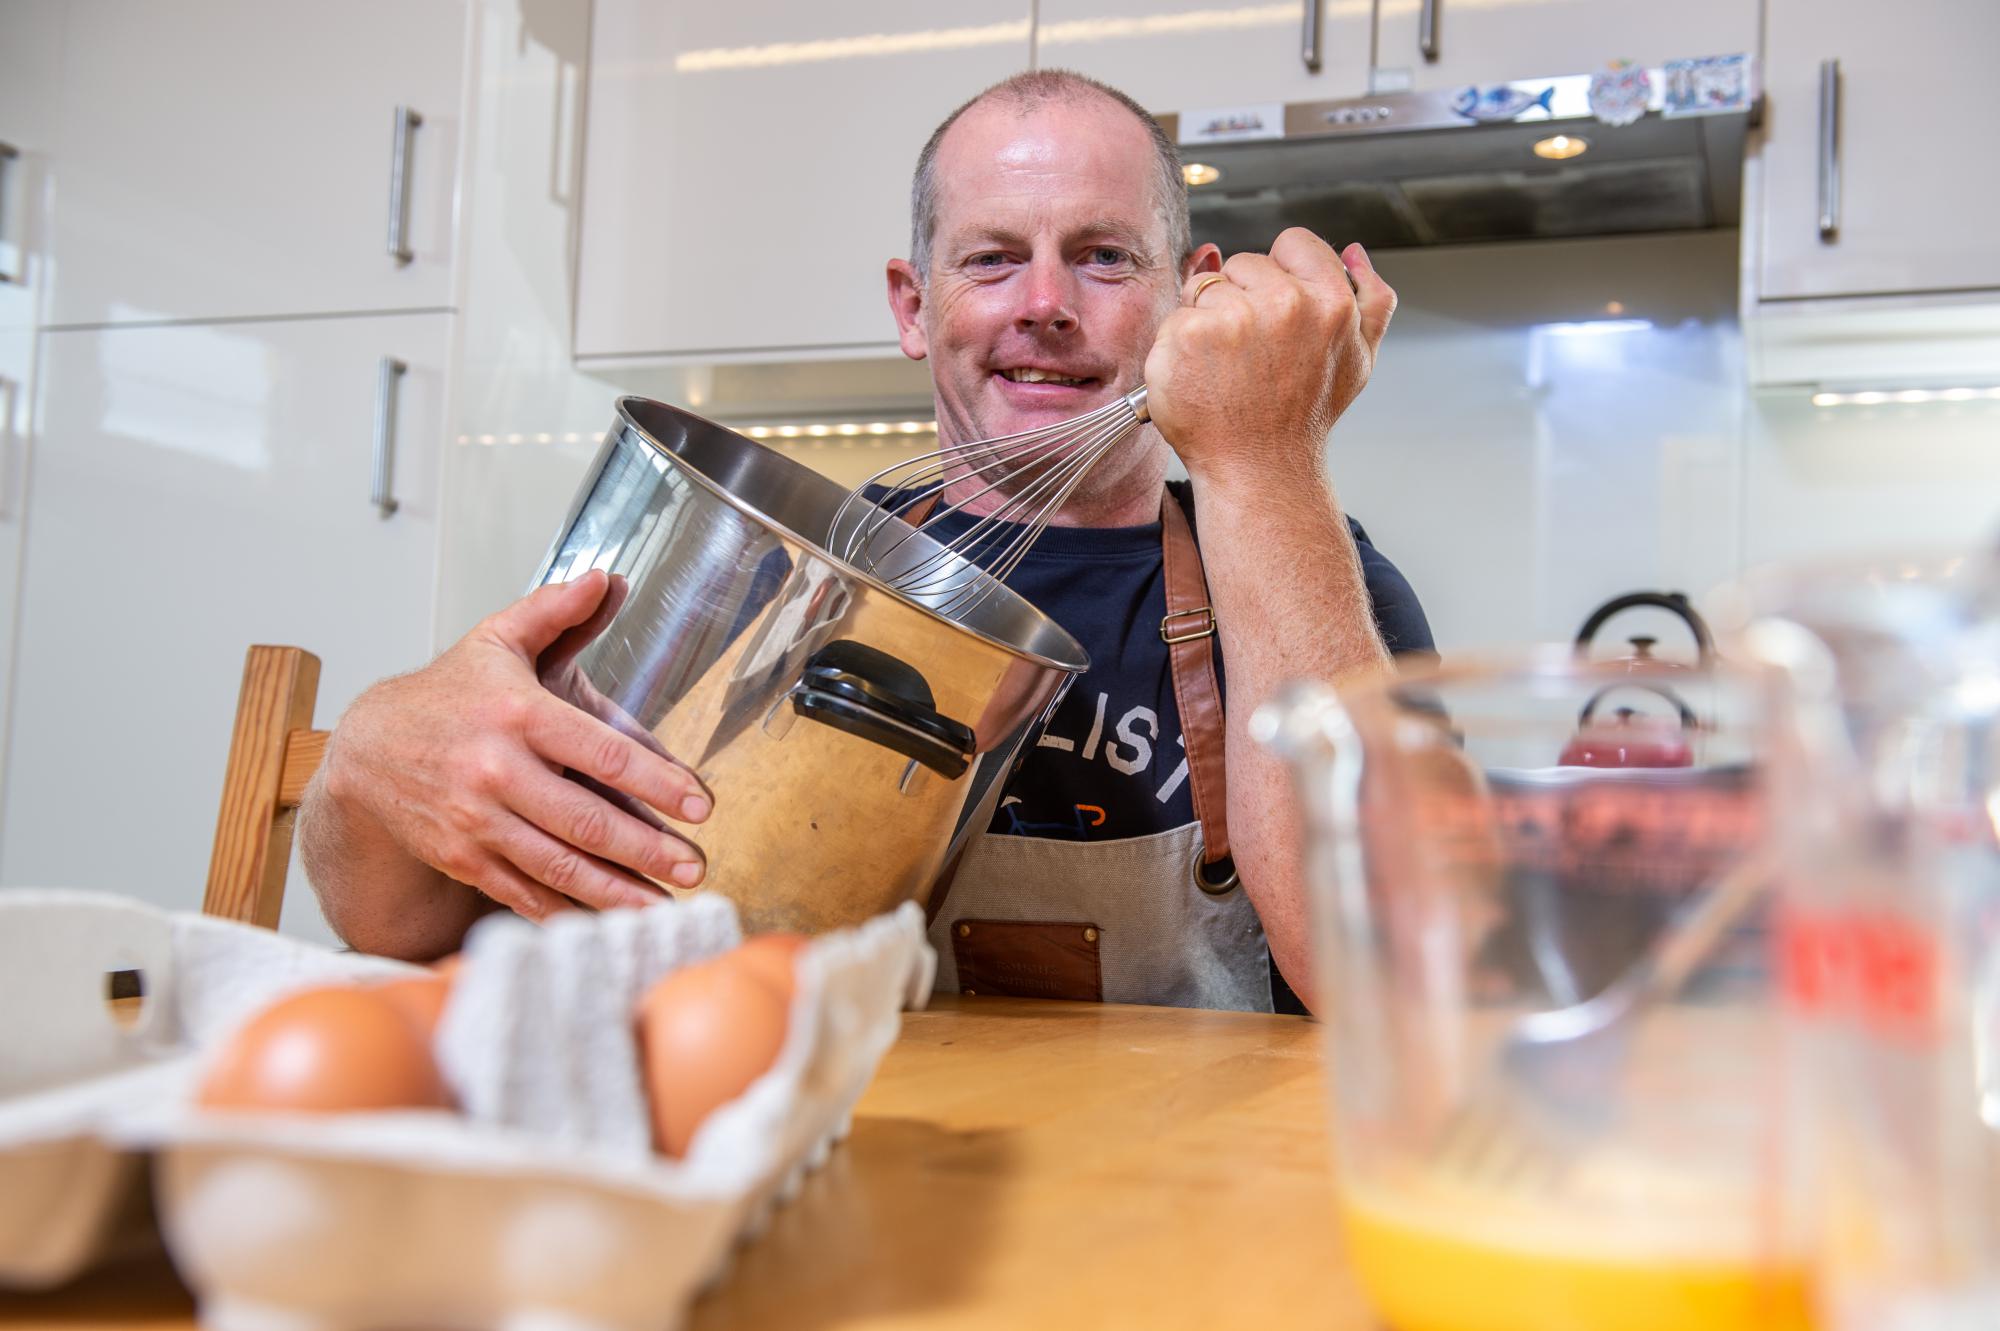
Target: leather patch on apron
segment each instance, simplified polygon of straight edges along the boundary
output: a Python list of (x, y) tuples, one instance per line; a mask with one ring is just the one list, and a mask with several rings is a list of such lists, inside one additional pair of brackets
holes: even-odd
[(1097, 926), (1084, 922), (1032, 922), (974, 919), (962, 919), (952, 923), (950, 934), (959, 985), (962, 993), (1100, 1002), (1103, 996), (1099, 943), (1101, 934)]

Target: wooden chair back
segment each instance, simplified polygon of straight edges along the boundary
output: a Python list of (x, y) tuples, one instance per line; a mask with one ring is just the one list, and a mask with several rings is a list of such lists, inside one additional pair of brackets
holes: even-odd
[(276, 928), (282, 906), (297, 808), (307, 785), (324, 756), (328, 732), (311, 729), (320, 672), (320, 659), (299, 647), (257, 645), (247, 651), (203, 905), (204, 913)]

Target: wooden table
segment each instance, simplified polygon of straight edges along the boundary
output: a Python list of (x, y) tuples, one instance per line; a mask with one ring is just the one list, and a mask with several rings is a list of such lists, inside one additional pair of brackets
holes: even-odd
[[(1341, 1256), (1328, 1169), (1319, 1031), (1302, 1018), (1017, 1000), (941, 998), (929, 1012), (906, 1014), (903, 1033), (858, 1109), (852, 1136), (692, 1312), (691, 1331), (743, 1328), (1020, 1328), (1054, 1326), (1174, 1328), (1317, 1328), (1364, 1331), (1371, 1327)], [(188, 1329), (193, 1305), (159, 1262), (103, 1274), (61, 1294), (0, 1299), (0, 1322), (12, 1327)]]

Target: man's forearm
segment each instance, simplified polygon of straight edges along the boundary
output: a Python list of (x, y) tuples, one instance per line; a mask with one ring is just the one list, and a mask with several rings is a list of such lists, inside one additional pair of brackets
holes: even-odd
[(302, 860), (326, 920), (336, 934), (359, 951), (427, 962), (457, 949), (470, 925), (495, 906), (480, 894), (406, 853), (373, 818), (338, 801), (327, 789), (327, 770), (323, 764), (302, 798), (298, 827)]
[(1329, 482), (1309, 472), (1282, 484), (1275, 478), (1196, 486), (1198, 525), (1205, 570), (1227, 671), (1226, 742), (1227, 809), (1233, 858), (1262, 923), (1280, 971), (1309, 1007), (1315, 1006), (1302, 836), (1288, 773), (1278, 759), (1249, 737), (1249, 717), (1285, 683), (1300, 678), (1338, 679), (1383, 672), (1392, 664), (1379, 635), (1357, 551)]

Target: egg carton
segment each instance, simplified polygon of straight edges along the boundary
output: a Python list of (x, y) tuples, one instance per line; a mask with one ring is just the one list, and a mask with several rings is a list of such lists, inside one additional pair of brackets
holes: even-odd
[[(0, 895), (0, 1043), (0, 1288), (48, 1288), (65, 1282), (98, 1262), (156, 1241), (146, 1200), (147, 1162), (143, 1145), (118, 1139), (135, 1121), (186, 1095), (195, 1071), (196, 1051), (281, 992), (309, 984), (408, 974), (418, 969), (396, 962), (338, 953), (254, 927), (192, 914), (177, 914), (104, 893), (53, 889), (9, 889)], [(115, 1010), (108, 1000), (113, 975), (143, 995)]]
[(900, 1010), (927, 997), (936, 963), (915, 905), (813, 941), (798, 954), (790, 1025), (773, 1066), (740, 1096), (711, 1113), (678, 1161), (652, 1153), (631, 1017), (640, 994), (664, 973), (730, 949), (742, 939), (735, 910), (723, 898), (701, 897), (648, 909), (563, 916), (541, 929), (498, 915), (475, 927), (439, 1026), (435, 1050), (463, 1110), (308, 1116), (220, 1114), (171, 1105), (126, 1133), (159, 1149), (155, 1186), (168, 1245), (210, 1331), (351, 1331), (417, 1325), (533, 1331), (646, 1331), (678, 1325), (697, 1292), (724, 1272), (738, 1241), (753, 1235), (847, 1131), (853, 1107), (900, 1029)]

